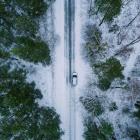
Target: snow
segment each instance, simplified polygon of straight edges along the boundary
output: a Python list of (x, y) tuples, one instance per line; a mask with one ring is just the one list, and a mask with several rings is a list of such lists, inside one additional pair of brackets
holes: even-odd
[(52, 83), (51, 66), (44, 66), (41, 64), (37, 64), (39, 65), (32, 65), (32, 69), (31, 67), (29, 68), (34, 70), (29, 72), (31, 73), (28, 74), (28, 79), (26, 79), (30, 82), (35, 81), (36, 85), (36, 88), (40, 89), (43, 96), (44, 97), (40, 100), (39, 101), (39, 105), (42, 106), (52, 106), (52, 84), (49, 83)]
[(54, 61), (54, 89), (53, 93), (54, 101), (54, 106), (57, 112), (60, 116), (61, 122), (62, 120), (62, 124), (61, 126), (65, 133), (62, 138), (64, 140), (68, 140), (69, 138), (69, 97), (68, 93), (66, 89), (66, 78), (65, 67), (66, 63), (65, 60), (65, 56), (64, 51), (65, 53), (64, 47), (65, 49), (64, 42), (64, 0), (56, 0), (55, 4), (54, 5), (55, 19), (54, 24), (55, 22), (55, 32), (58, 36), (59, 37), (57, 41), (55, 52)]
[(90, 76), (90, 71), (91, 71), (88, 63), (85, 62), (82, 56), (82, 41), (83, 43), (82, 34), (82, 27), (84, 26), (86, 19), (86, 14), (87, 8), (84, 2), (80, 0), (76, 0), (75, 7), (75, 20), (76, 18), (75, 25), (75, 61), (76, 65), (75, 67), (76, 71), (78, 74), (78, 84), (76, 88), (76, 107), (76, 140), (83, 140), (83, 139), (82, 135), (84, 131), (83, 128), (83, 118), (84, 116), (82, 115), (83, 111), (83, 109), (79, 101), (79, 96), (80, 98), (83, 94), (83, 89), (87, 82), (89, 74)]
[(84, 4), (80, 1), (82, 0), (76, 0), (75, 3), (75, 31), (75, 50), (74, 48), (75, 54), (75, 70), (78, 74), (78, 83), (77, 87), (74, 88), (76, 89), (70, 90), (71, 91), (76, 95), (71, 97), (75, 99), (72, 99), (72, 102), (77, 105), (72, 105), (72, 109), (75, 106), (75, 113), (76, 117), (74, 122), (77, 123), (73, 126), (77, 128), (71, 128), (69, 127), (73, 124), (69, 124), (70, 120), (70, 111), (69, 113), (70, 100), (69, 90), (66, 83), (66, 79), (67, 63), (65, 51), (65, 32), (64, 27), (65, 23), (64, 18), (65, 15), (64, 10), (64, 0), (57, 0), (55, 3), (55, 8), (54, 6), (55, 12), (55, 31), (59, 38), (58, 39), (55, 51), (54, 72), (54, 96), (53, 94), (54, 100), (54, 105), (56, 109), (56, 110), (60, 115), (61, 120), (62, 122), (62, 126), (61, 126), (65, 133), (63, 137), (61, 138), (64, 140), (68, 140), (71, 134), (70, 133), (70, 129), (75, 129), (76, 136), (75, 137), (76, 140), (83, 140), (83, 122), (82, 109), (81, 105), (79, 101), (79, 97), (81, 96), (83, 91), (82, 90), (87, 81), (90, 71), (89, 64), (84, 61), (81, 54), (82, 50), (82, 39), (81, 37), (82, 25), (84, 25), (83, 19), (84, 21), (86, 17), (86, 9), (83, 10), (83, 6)]
[[(133, 80), (133, 77), (131, 73), (135, 67), (136, 63), (139, 63), (137, 58), (140, 56), (140, 44), (139, 42), (135, 44), (128, 47), (127, 45), (127, 49), (132, 49), (129, 51), (125, 50), (121, 55), (116, 56), (116, 51), (123, 49), (125, 49), (125, 46), (138, 37), (140, 32), (140, 16), (138, 16), (132, 24), (127, 27), (126, 26), (137, 14), (138, 13), (140, 8), (140, 4), (139, 0), (132, 0), (134, 1), (130, 1), (127, 5), (124, 4), (121, 11), (120, 15), (117, 17), (116, 16), (114, 20), (111, 24), (104, 23), (100, 26), (98, 26), (101, 18), (101, 15), (96, 16), (92, 17), (87, 20), (86, 20), (88, 24), (96, 24), (99, 29), (101, 30), (102, 34), (103, 43), (107, 43), (109, 47), (109, 49), (107, 49), (107, 54), (104, 59), (110, 58), (109, 57), (113, 56), (120, 60), (120, 62), (124, 68), (123, 75), (124, 73), (125, 78), (126, 86), (130, 86), (131, 83), (126, 79), (130, 76)], [(85, 96), (92, 94), (93, 97), (98, 96), (103, 98), (103, 105), (105, 109), (105, 112), (98, 118), (104, 119), (112, 124), (114, 128), (115, 134), (117, 140), (132, 140), (132, 138), (128, 138), (126, 131), (126, 128), (130, 127), (139, 128), (137, 120), (133, 117), (132, 118), (132, 113), (134, 110), (134, 106), (135, 100), (133, 100), (133, 96), (134, 96), (131, 90), (132, 89), (122, 88), (111, 88), (106, 91), (96, 90), (97, 86), (93, 85), (92, 82), (97, 80), (96, 77), (92, 76), (91, 81), (89, 78), (89, 84), (92, 84), (92, 88), (91, 90), (89, 86), (88, 85), (86, 90), (85, 91)], [(112, 112), (108, 109), (110, 103), (111, 103), (115, 101), (118, 108), (118, 109)], [(110, 27), (116, 24), (119, 26), (119, 30), (114, 33), (115, 32), (109, 32), (109, 27)], [(125, 109), (127, 108), (131, 110), (128, 114), (123, 112), (124, 107)], [(101, 62), (103, 59), (101, 58), (100, 58)], [(93, 121), (95, 117), (93, 115)], [(89, 91), (90, 93), (87, 92)]]
[(135, 65), (137, 58), (140, 54), (140, 43), (139, 42), (133, 45), (134, 49), (134, 50), (131, 54), (127, 62), (125, 67), (124, 72), (123, 72), (126, 78), (130, 75)]

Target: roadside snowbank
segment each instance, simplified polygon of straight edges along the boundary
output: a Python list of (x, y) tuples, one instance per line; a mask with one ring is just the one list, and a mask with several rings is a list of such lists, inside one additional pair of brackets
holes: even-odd
[(83, 138), (82, 136), (84, 131), (83, 128), (84, 128), (83, 125), (83, 108), (79, 100), (79, 99), (83, 94), (83, 89), (85, 86), (89, 78), (91, 71), (91, 70), (88, 63), (83, 59), (82, 52), (82, 44), (84, 40), (83, 41), (82, 34), (82, 30), (84, 25), (86, 21), (87, 15), (87, 7), (86, 3), (82, 3), (84, 2), (80, 0), (76, 0), (75, 7), (75, 41), (75, 67), (76, 71), (78, 74), (78, 84), (76, 88), (76, 100), (75, 98), (76, 106), (76, 140), (83, 140)]

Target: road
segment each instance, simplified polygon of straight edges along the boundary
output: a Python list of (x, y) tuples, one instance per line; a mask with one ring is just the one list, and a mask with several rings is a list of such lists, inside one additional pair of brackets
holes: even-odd
[(69, 136), (69, 140), (76, 140), (76, 119), (75, 96), (75, 87), (71, 85), (72, 78), (72, 74), (75, 70), (75, 0), (65, 0), (65, 38), (65, 52), (67, 64), (66, 81), (66, 85), (68, 90), (69, 98), (69, 131), (70, 135)]
[[(54, 106), (57, 112), (60, 116), (60, 118), (62, 122), (61, 126), (64, 131), (65, 134), (62, 136), (62, 140), (83, 140), (82, 137), (82, 132), (83, 134), (82, 127), (82, 119), (80, 109), (79, 97), (81, 96), (80, 91), (81, 87), (83, 87), (83, 84), (85, 80), (84, 74), (85, 70), (85, 64), (83, 64), (83, 61), (80, 54), (80, 31), (81, 23), (79, 13), (80, 15), (80, 4), (81, 0), (56, 0), (54, 7), (55, 17), (55, 32), (57, 35), (57, 42), (54, 54), (54, 59), (53, 63), (54, 67), (53, 68), (54, 72), (53, 81), (53, 98)], [(72, 74), (75, 70), (78, 74), (78, 78), (79, 84), (75, 87), (71, 86)], [(76, 17), (76, 21), (75, 23), (75, 19)], [(78, 65), (75, 64), (77, 63)]]

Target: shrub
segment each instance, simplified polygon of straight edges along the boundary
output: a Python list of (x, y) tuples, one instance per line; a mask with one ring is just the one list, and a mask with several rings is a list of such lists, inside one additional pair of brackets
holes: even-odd
[(102, 105), (101, 106), (101, 102), (98, 97), (92, 98), (94, 97), (88, 97), (82, 98), (81, 96), (80, 100), (87, 111), (91, 113), (95, 116), (97, 116), (101, 115), (104, 111), (104, 109)]
[(103, 56), (104, 55), (103, 52), (104, 51), (106, 47), (105, 44), (102, 43), (102, 36), (101, 31), (95, 26), (97, 25), (87, 25), (85, 33), (85, 47), (87, 56), (90, 61), (91, 65), (93, 65), (95, 63), (99, 56)]
[(95, 64), (94, 63), (95, 72), (98, 76), (99, 80), (99, 84), (98, 85), (101, 90), (107, 90), (110, 86), (112, 82), (115, 78), (123, 78), (123, 76), (122, 72), (123, 68), (120, 63), (119, 60), (115, 59), (117, 58), (112, 57), (108, 59), (107, 58), (106, 62), (102, 62)]
[(94, 48), (95, 48), (97, 47), (95, 46), (100, 47), (99, 45), (101, 44), (102, 37), (102, 33), (101, 32), (96, 25), (93, 24), (93, 25), (90, 24), (86, 26), (85, 37), (85, 41), (86, 39), (87, 44), (92, 44), (90, 46)]
[(109, 107), (110, 112), (111, 111), (114, 111), (118, 109), (118, 108), (115, 102), (112, 102)]
[(86, 121), (84, 126), (85, 126), (84, 136), (85, 140), (108, 140), (112, 138), (113, 136), (113, 129), (112, 125), (107, 122), (106, 123), (103, 119), (100, 123), (101, 123), (99, 127), (95, 122), (93, 122), (90, 117), (89, 119), (88, 117), (87, 121)]
[(135, 106), (137, 110), (137, 111), (134, 112), (134, 116), (138, 118), (139, 120), (140, 118), (140, 101), (138, 100), (135, 104)]
[(126, 107), (122, 108), (122, 113), (128, 114), (129, 112), (130, 114), (130, 109), (127, 105)]
[(95, 6), (97, 10), (97, 14), (99, 11), (103, 16), (103, 20), (109, 22), (107, 21), (112, 21), (115, 16), (119, 15), (121, 10), (122, 2), (121, 0), (95, 0)]
[(128, 137), (129, 135), (129, 137), (134, 139), (135, 140), (140, 140), (140, 135), (137, 129), (132, 127), (128, 127), (126, 130), (127, 134)]

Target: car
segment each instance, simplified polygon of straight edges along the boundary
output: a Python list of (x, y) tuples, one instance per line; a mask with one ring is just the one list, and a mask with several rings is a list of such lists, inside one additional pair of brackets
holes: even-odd
[(78, 76), (76, 72), (73, 72), (72, 75), (72, 85), (75, 86), (77, 85), (78, 81)]

